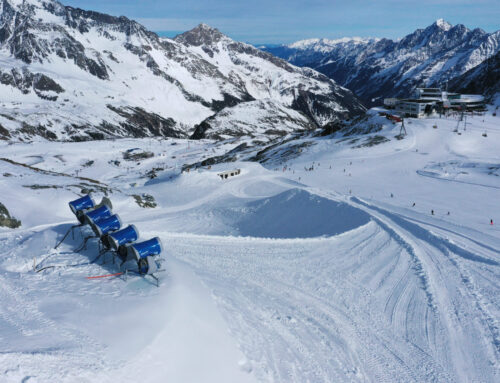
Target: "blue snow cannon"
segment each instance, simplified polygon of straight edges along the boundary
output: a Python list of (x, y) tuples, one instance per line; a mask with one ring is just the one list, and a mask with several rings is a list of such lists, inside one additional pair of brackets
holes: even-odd
[(139, 243), (133, 244), (129, 246), (129, 250), (135, 257), (137, 261), (137, 265), (139, 274), (144, 275), (149, 275), (153, 276), (156, 281), (158, 286), (158, 279), (153, 274), (160, 271), (160, 267), (159, 260), (156, 256), (160, 255), (162, 251), (162, 244), (159, 238), (155, 236), (155, 238)]
[(94, 222), (91, 226), (96, 236), (101, 238), (102, 236), (120, 229), (122, 225), (121, 221), (118, 215), (116, 214), (109, 217), (103, 218), (99, 220)]
[(162, 251), (162, 245), (160, 239), (157, 237), (143, 242), (131, 244), (128, 248), (128, 252), (138, 261), (142, 258), (147, 258), (145, 257), (151, 256), (160, 255)]
[(142, 257), (138, 262), (138, 270), (139, 274), (144, 275), (152, 275), (155, 279), (157, 282), (157, 286), (158, 284), (158, 279), (153, 274), (161, 270), (160, 269), (159, 261), (153, 256)]
[(87, 210), (95, 207), (95, 203), (91, 196), (90, 195), (86, 195), (82, 197), (73, 201), (69, 202), (69, 206), (73, 214), (77, 215), (77, 212), (84, 210)]
[(112, 212), (110, 208), (106, 205), (102, 206), (88, 212), (84, 213), (84, 218), (83, 216), (84, 223), (92, 225), (92, 224), (97, 222), (102, 219), (108, 218), (108, 217), (112, 216)]
[[(75, 214), (80, 223), (80, 224), (84, 225), (92, 222), (90, 221), (87, 222), (85, 216), (87, 212), (93, 211), (105, 206), (111, 211), (112, 209), (112, 204), (109, 198), (103, 197), (100, 203), (97, 206), (90, 196), (86, 196), (81, 199), (74, 201), (70, 202), (70, 208)], [(79, 207), (86, 206), (90, 206), (89, 198), (92, 202), (93, 206), (91, 207), (87, 207), (82, 209), (78, 209)], [(80, 203), (76, 203), (80, 200), (84, 200)]]
[(136, 241), (139, 237), (139, 233), (135, 225), (130, 225), (125, 228), (115, 232), (111, 233), (106, 236), (105, 245), (109, 248), (115, 251), (118, 251), (119, 247)]

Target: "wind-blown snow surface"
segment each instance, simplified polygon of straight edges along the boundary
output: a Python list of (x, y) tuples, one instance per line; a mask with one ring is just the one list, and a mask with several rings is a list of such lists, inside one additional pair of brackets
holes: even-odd
[[(497, 382), (500, 377), (499, 291), (500, 265), (500, 209), (498, 203), (499, 173), (485, 170), (499, 165), (498, 147), (500, 140), (499, 118), (489, 114), (468, 119), (467, 130), (455, 134), (456, 119), (407, 120), (408, 136), (402, 140), (393, 139), (400, 127), (385, 127), (378, 133), (391, 141), (368, 147), (353, 148), (352, 139), (319, 138), (292, 161), (273, 170), (254, 163), (230, 163), (180, 174), (179, 166), (227, 151), (237, 143), (216, 144), (207, 140), (123, 140), (89, 143), (1, 144), (0, 156), (17, 162), (0, 161), (0, 200), (23, 225), (19, 230), (0, 229), (0, 381), (15, 382), (135, 381), (154, 382), (227, 382), (264, 381), (287, 382)], [(86, 251), (74, 253), (82, 237), (68, 238), (56, 252), (52, 247), (74, 221), (66, 202), (77, 197), (82, 187), (113, 190), (109, 194), (124, 223), (135, 223), (144, 239), (158, 234), (165, 245), (165, 268), (159, 288), (139, 277), (88, 280), (84, 277), (119, 271), (117, 264), (87, 264), (97, 255), (95, 242)], [(121, 152), (137, 147), (154, 152), (155, 156), (137, 163), (124, 161)], [(155, 209), (141, 209), (130, 195), (144, 193), (154, 196), (158, 205)], [(241, 167), (241, 175), (222, 181), (217, 171)], [(38, 266), (62, 266), (38, 273), (32, 271), (34, 257)], [(162, 168), (152, 180), (145, 174), (153, 168)]]

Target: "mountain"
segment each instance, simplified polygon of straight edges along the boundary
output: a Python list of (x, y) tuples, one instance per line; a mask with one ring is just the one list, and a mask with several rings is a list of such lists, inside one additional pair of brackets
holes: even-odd
[(233, 107), (226, 108), (199, 124), (191, 137), (195, 139), (207, 138), (216, 139), (224, 139), (232, 137), (238, 137), (247, 136), (259, 142), (264, 142), (287, 135), (288, 133), (302, 130), (306, 131), (315, 129), (317, 127), (304, 114), (287, 107), (273, 100), (268, 99), (266, 100), (258, 100), (239, 104)]
[(475, 67), (500, 50), (500, 31), (488, 33), (478, 28), (471, 30), (461, 24), (454, 26), (441, 19), (424, 29), (419, 29), (399, 40), (348, 38), (336, 40), (316, 39), (300, 41), (290, 45), (265, 49), (269, 52), (283, 58), (296, 65), (307, 66), (319, 71), (351, 90), (367, 104), (377, 104), (385, 97), (405, 97), (418, 86), (445, 86), (445, 82), (458, 76)]
[(453, 79), (449, 84), (449, 89), (453, 91), (465, 93), (484, 93), (489, 99), (500, 92), (500, 51), (493, 56), (486, 60), (481, 64), (460, 76)]
[(175, 37), (174, 40), (198, 55), (208, 62), (215, 66), (228, 78), (238, 84), (253, 99), (272, 99), (303, 113), (311, 119), (313, 123), (320, 127), (343, 118), (362, 113), (365, 109), (350, 91), (340, 86), (324, 75), (308, 68), (300, 68), (248, 44), (234, 41), (217, 30), (204, 24), (201, 24), (192, 30)]
[(125, 17), (116, 17), (66, 6), (54, 0), (0, 0), (0, 137), (6, 139), (32, 140), (36, 137), (53, 140), (82, 140), (129, 136), (136, 137), (155, 136), (186, 137), (193, 132), (196, 126), (222, 109), (258, 99), (271, 99), (287, 107), (300, 111), (316, 124), (320, 126), (363, 112), (364, 108), (351, 92), (341, 87), (324, 75), (310, 69), (298, 68), (283, 60), (245, 44), (235, 42), (215, 29), (202, 25), (173, 39), (161, 38), (138, 23)]

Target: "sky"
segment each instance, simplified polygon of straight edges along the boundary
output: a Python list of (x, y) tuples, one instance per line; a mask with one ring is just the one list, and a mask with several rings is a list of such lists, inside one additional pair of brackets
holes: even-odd
[(234, 39), (254, 44), (285, 44), (308, 38), (374, 37), (400, 38), (419, 28), (424, 28), (441, 17), (453, 25), (461, 23), (472, 29), (478, 27), (490, 32), (500, 30), (500, 0), (306, 0), (129, 0), (60, 0), (63, 4), (102, 12), (117, 16), (123, 15), (138, 21), (149, 29), (168, 37), (191, 29), (202, 22), (217, 28), (222, 32)]

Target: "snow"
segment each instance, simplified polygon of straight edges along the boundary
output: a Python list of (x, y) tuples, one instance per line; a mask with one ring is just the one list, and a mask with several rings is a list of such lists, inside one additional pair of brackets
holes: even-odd
[(389, 39), (363, 39), (349, 38), (336, 40), (314, 39), (299, 41), (284, 48), (268, 48), (267, 50), (293, 63), (310, 66), (335, 79), (342, 85), (353, 91), (356, 95), (369, 104), (373, 103), (372, 99), (381, 99), (385, 97), (407, 97), (417, 85), (440, 86), (444, 88), (448, 81), (478, 66), (487, 59), (495, 55), (499, 51), (500, 31), (487, 33), (479, 29), (470, 30), (460, 23), (454, 26), (441, 19), (426, 28), (419, 29), (399, 40)]
[[(282, 164), (283, 156), (265, 163), (233, 162), (181, 173), (180, 166), (223, 154), (238, 145), (238, 141), (130, 139), (75, 143), (0, 143), (0, 157), (35, 167), (31, 168), (0, 160), (0, 200), (23, 225), (18, 229), (0, 229), (0, 382), (142, 381), (147, 382), (305, 382), (461, 381), (496, 382), (500, 376), (499, 290), (500, 264), (500, 210), (498, 205), (500, 120), (489, 110), (484, 116), (468, 116), (466, 130), (453, 118), (405, 119), (408, 136), (401, 141), (394, 138), (400, 129), (371, 111), (366, 125), (381, 124), (382, 130), (367, 134), (325, 137), (305, 137), (282, 145), (311, 141), (298, 156)], [(75, 232), (55, 251), (54, 245), (75, 221), (66, 203), (80, 195), (82, 188), (99, 185), (76, 176), (100, 180), (125, 224), (135, 223), (143, 239), (158, 235), (165, 246), (165, 263), (159, 288), (148, 280), (133, 276), (88, 281), (85, 277), (118, 272), (118, 264), (89, 263), (96, 255), (96, 242), (80, 253), (74, 253), (87, 229)], [(151, 151), (155, 156), (137, 163), (124, 160), (122, 154), (133, 147)], [(151, 210), (138, 207), (132, 194), (151, 194), (159, 205)], [(240, 168), (241, 174), (221, 181), (217, 172)], [(378, 135), (389, 140), (374, 146), (360, 146)], [(60, 267), (38, 273), (32, 272), (33, 264)], [(157, 167), (158, 178), (150, 179), (145, 173)], [(98, 201), (103, 192), (93, 193)]]
[(265, 142), (298, 130), (309, 130), (313, 128), (311, 123), (306, 116), (271, 99), (263, 99), (241, 103), (233, 107), (224, 108), (224, 109), (208, 120), (211, 127), (206, 133), (206, 137), (213, 138), (219, 136), (226, 138), (237, 136), (247, 136), (252, 137), (255, 141)]
[(451, 24), (444, 20), (445, 19), (439, 18), (441, 19), (437, 19), (435, 23), (437, 26), (445, 31), (447, 31), (453, 27)]
[(317, 38), (302, 40), (298, 41), (288, 45), (289, 48), (301, 50), (312, 50), (318, 52), (324, 53), (328, 53), (334, 50), (339, 46), (348, 46), (365, 45), (379, 41), (381, 39), (373, 38), (349, 37), (342, 37), (344, 38), (334, 39)]

